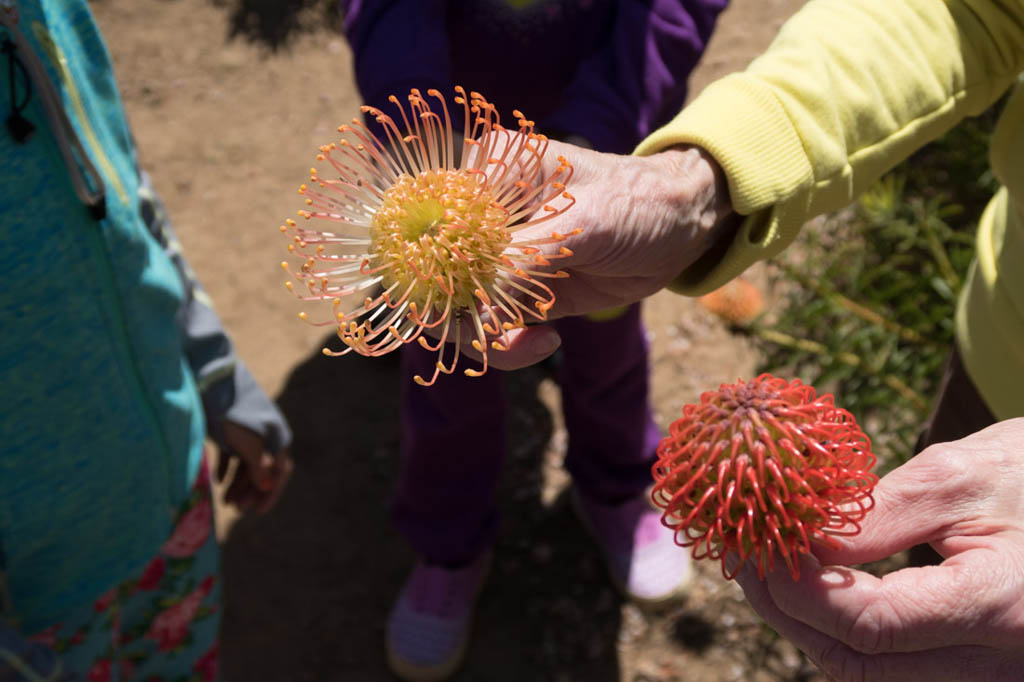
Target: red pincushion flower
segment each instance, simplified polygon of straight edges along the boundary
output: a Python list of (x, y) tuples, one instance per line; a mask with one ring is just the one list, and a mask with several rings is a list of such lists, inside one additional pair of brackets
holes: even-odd
[[(812, 541), (833, 548), (840, 546), (834, 536), (857, 534), (861, 520), (874, 504), (871, 493), (878, 479), (870, 470), (876, 460), (867, 437), (848, 412), (834, 405), (832, 394), (817, 396), (813, 387), (763, 374), (752, 381), (720, 386), (718, 391), (703, 393), (700, 404), (685, 405), (682, 417), (671, 425), (669, 435), (660, 444), (652, 472), (656, 482), (651, 497), (664, 512), (663, 523), (676, 532), (676, 543), (692, 548), (693, 558), (721, 559), (723, 575), (731, 580), (745, 560), (753, 556), (760, 577), (773, 570), (777, 549), (795, 579), (799, 579), (798, 553), (810, 553)], [(724, 558), (730, 550), (742, 559), (730, 574), (725, 565)]]

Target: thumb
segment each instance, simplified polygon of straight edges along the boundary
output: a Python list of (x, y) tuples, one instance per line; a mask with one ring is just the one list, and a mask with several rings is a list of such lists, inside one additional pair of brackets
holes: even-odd
[(515, 330), (509, 331), (509, 346), (507, 350), (489, 353), (488, 357), (490, 364), (499, 369), (506, 370), (513, 370), (538, 363), (554, 353), (561, 344), (561, 339), (556, 330), (548, 325), (538, 325)]

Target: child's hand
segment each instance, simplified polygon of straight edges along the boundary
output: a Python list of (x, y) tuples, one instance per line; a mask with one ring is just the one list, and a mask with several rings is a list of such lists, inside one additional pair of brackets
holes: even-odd
[(224, 421), (223, 428), (225, 447), (221, 452), (217, 473), (218, 481), (224, 481), (232, 470), (231, 481), (225, 493), (225, 501), (245, 510), (252, 509), (261, 514), (273, 507), (291, 474), (293, 465), (288, 448), (273, 455), (265, 451), (263, 439), (253, 431), (230, 421)]

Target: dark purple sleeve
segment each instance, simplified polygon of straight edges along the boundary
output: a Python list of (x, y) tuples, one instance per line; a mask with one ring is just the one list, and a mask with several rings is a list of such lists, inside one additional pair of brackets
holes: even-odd
[(718, 16), (729, 0), (621, 0), (609, 41), (606, 46), (583, 62), (566, 93), (566, 103), (552, 115), (540, 122), (539, 130), (584, 136), (598, 151), (628, 153), (649, 133), (672, 118), (682, 107), (686, 98), (688, 77), (704, 51)]
[(425, 95), (428, 88), (436, 88), (447, 96), (451, 94), (451, 73), (446, 25), (446, 0), (341, 0), (340, 5), (344, 28), (353, 56), (356, 83), (364, 102), (389, 112), (388, 96), (394, 94), (403, 102), (411, 88), (419, 88)]

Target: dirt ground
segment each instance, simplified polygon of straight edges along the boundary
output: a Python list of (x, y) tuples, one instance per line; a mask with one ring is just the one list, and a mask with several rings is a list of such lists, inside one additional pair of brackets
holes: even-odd
[[(317, 0), (95, 0), (93, 6), (112, 52), (144, 165), (167, 203), (191, 263), (210, 292), (241, 353), (263, 386), (280, 401), (296, 432), (294, 479), (276, 510), (266, 517), (237, 519), (228, 508), (222, 516), (226, 600), (222, 648), (225, 677), (228, 681), (391, 680), (384, 661), (383, 633), (386, 614), (413, 558), (389, 524), (385, 510), (398, 459), (397, 359), (323, 358), (324, 333), (296, 320), (297, 304), (285, 291), (280, 268), (284, 243), (276, 227), (299, 206), (294, 188), (304, 180), (317, 146), (333, 139), (335, 127), (358, 112), (348, 48)], [(734, 584), (723, 581), (715, 564), (702, 564), (692, 590), (681, 604), (650, 614), (622, 601), (608, 583), (598, 555), (565, 503), (560, 463), (566, 440), (558, 412), (558, 390), (542, 368), (508, 376), (512, 401), (509, 455), (499, 498), (505, 515), (494, 571), (481, 601), (468, 660), (457, 682), (557, 681), (634, 682), (820, 680), (796, 650), (759, 623)], [(654, 402), (663, 427), (704, 390), (750, 375), (756, 360), (753, 349), (690, 301), (662, 293), (646, 303), (645, 315), (653, 341)], [(694, 94), (716, 77), (744, 67), (804, 0), (734, 0), (691, 82)]]

